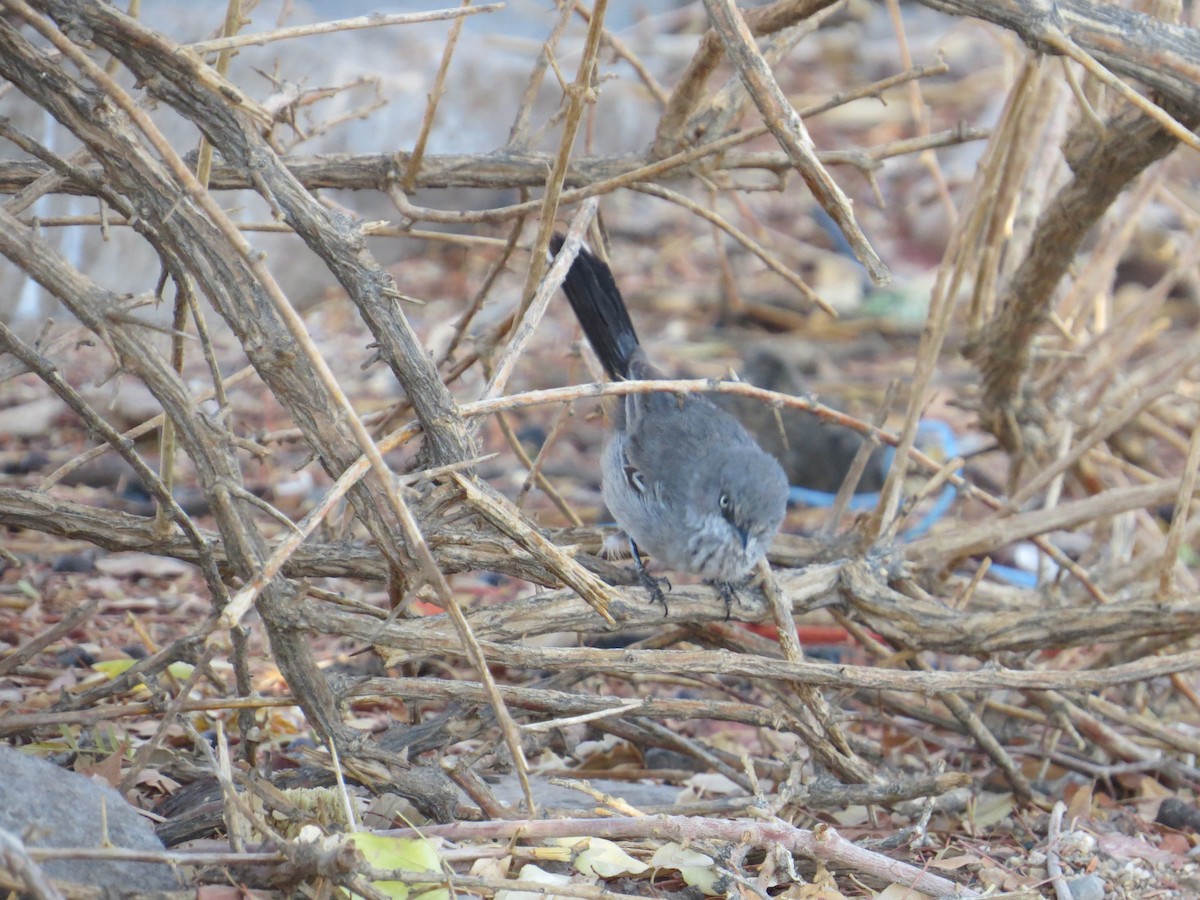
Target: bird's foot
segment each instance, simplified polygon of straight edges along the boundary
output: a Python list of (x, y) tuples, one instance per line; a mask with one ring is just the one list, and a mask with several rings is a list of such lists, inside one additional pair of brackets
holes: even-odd
[(643, 566), (639, 565), (637, 569), (638, 580), (642, 587), (649, 592), (652, 602), (661, 603), (664, 610), (664, 618), (669, 614), (669, 610), (664, 590), (669, 592), (673, 586), (667, 577), (656, 577), (650, 574)]
[(738, 599), (737, 588), (745, 583), (740, 584), (712, 579), (705, 579), (704, 583), (718, 591), (724, 602), (725, 606), (725, 620), (729, 621), (731, 617), (731, 613), (733, 605)]
[(665, 618), (669, 613), (668, 605), (663, 588), (670, 592), (672, 585), (666, 577), (656, 577), (649, 574), (641, 560), (640, 552), (632, 537), (628, 537), (629, 544), (639, 583), (649, 592), (653, 602), (662, 603)]

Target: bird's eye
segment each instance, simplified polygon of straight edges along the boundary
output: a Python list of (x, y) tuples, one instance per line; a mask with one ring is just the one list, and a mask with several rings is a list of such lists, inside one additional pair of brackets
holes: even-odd
[(719, 507), (722, 512), (725, 513), (729, 512), (732, 506), (730, 498), (727, 493), (722, 493), (719, 498)]

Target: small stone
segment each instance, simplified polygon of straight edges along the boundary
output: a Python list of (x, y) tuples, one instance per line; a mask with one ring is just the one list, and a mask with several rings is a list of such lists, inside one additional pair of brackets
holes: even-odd
[(14, 438), (35, 438), (47, 435), (56, 417), (67, 408), (56, 396), (32, 401), (0, 410), (0, 432)]
[(52, 571), (59, 573), (88, 573), (94, 569), (95, 553), (89, 551), (81, 553), (68, 553), (57, 556), (52, 562)]
[(1059, 839), (1058, 848), (1061, 856), (1091, 857), (1095, 853), (1097, 842), (1095, 837), (1083, 831), (1070, 831), (1062, 834)]
[(1073, 900), (1103, 900), (1105, 893), (1105, 881), (1098, 875), (1093, 873), (1068, 880), (1067, 885)]

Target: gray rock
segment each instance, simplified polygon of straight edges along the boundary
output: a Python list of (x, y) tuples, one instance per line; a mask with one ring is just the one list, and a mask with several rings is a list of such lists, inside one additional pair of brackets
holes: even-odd
[[(138, 814), (114, 789), (0, 743), (0, 827), (22, 841), (27, 847), (100, 848), (103, 821), (107, 821), (107, 837), (110, 845), (124, 849), (162, 852), (164, 848), (149, 821)], [(93, 887), (124, 892), (178, 889), (182, 884), (169, 866), (151, 863), (91, 860), (55, 860), (42, 863), (41, 870), (50, 878), (87, 884)]]
[(1073, 900), (1103, 900), (1105, 893), (1105, 882), (1099, 875), (1092, 873), (1068, 880), (1067, 885)]

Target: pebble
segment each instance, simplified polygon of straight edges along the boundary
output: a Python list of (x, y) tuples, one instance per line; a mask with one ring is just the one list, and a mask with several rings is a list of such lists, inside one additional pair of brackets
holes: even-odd
[(1074, 878), (1067, 882), (1073, 900), (1103, 900), (1105, 893), (1105, 881), (1098, 875), (1093, 873)]

